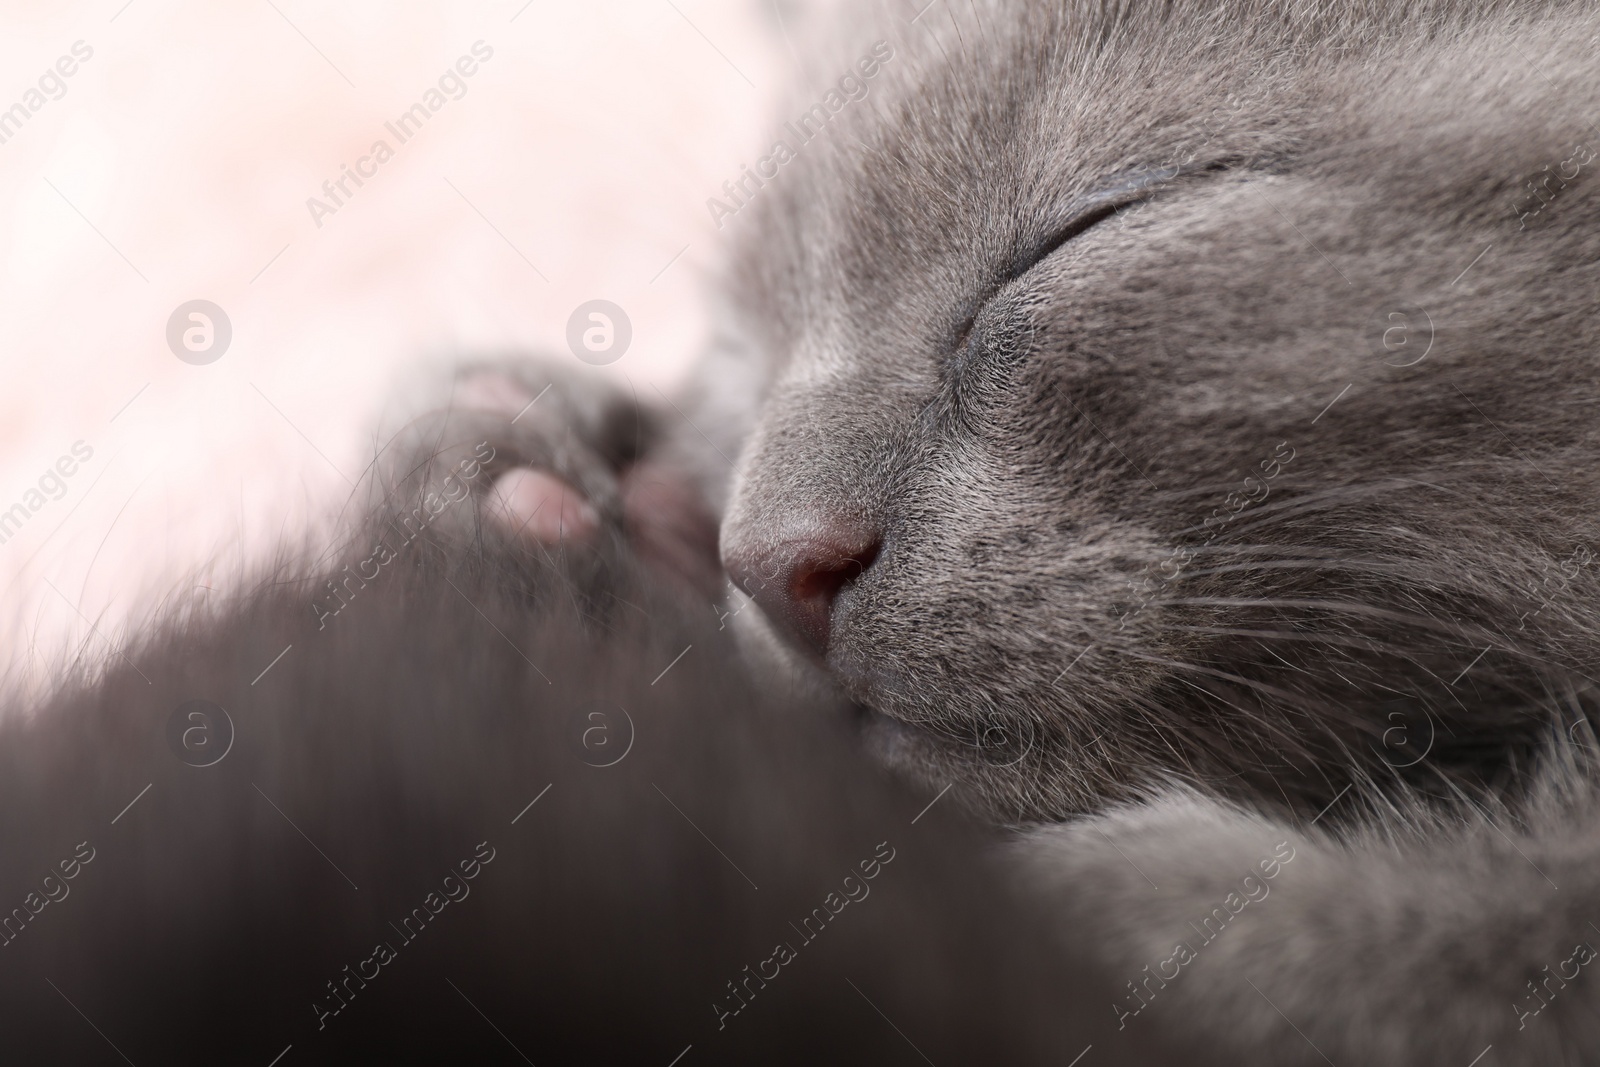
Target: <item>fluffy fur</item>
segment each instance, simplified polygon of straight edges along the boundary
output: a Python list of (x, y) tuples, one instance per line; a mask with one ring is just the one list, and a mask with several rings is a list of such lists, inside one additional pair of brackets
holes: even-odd
[[(71, 685), (0, 738), (0, 1045), (9, 1063), (138, 1063), (926, 1063), (1056, 1063), (1060, 1050), (1119, 1040), (1093, 994), (1109, 982), (1081, 949), (1063, 954), (1037, 938), (1046, 918), (991, 861), (992, 837), (928, 795), (893, 784), (865, 762), (833, 708), (789, 705), (752, 683), (715, 616), (670, 587), (635, 579), (631, 554), (616, 545), (565, 562), (505, 543), (474, 522), (436, 521), (411, 541), (397, 526), (427, 497), (394, 496), (317, 572), (291, 561), (235, 603), (156, 624), (99, 678)], [(211, 766), (182, 763), (171, 743), (172, 716), (192, 699), (222, 706), (236, 730), (230, 750)], [(371, 582), (346, 584), (345, 561), (365, 558), (380, 539), (397, 553)], [(1183, 1063), (1153, 1030), (1132, 1047), (1153, 1063)], [(186, 746), (203, 763), (225, 735), (213, 721)], [(431, 438), (440, 456), (473, 451), (470, 434)], [(310, 606), (329, 599), (328, 580), (341, 584), (346, 605), (332, 618)]]
[[(413, 856), (470, 844), (548, 744), (523, 711), (545, 699), (522, 657), (562, 663), (566, 698), (655, 688), (606, 657), (635, 651), (607, 553), (640, 554), (685, 598), (708, 589), (710, 522), (728, 560), (762, 559), (817, 522), (873, 531), (877, 551), (834, 602), (823, 671), (791, 652), (735, 589), (727, 602), (765, 681), (794, 680), (803, 717), (848, 700), (867, 748), (934, 795), (1013, 828), (1004, 862), (944, 831), (907, 922), (818, 982), (880, 966), (911, 990), (882, 1014), (939, 1032), (952, 1060), (1071, 1062), (1160, 1062), (1142, 1043), (1172, 1031), (1229, 1063), (1588, 1063), (1600, 1045), (1600, 865), (1594, 759), (1596, 433), (1589, 410), (1600, 264), (1594, 14), (1575, 3), (1473, 0), (1346, 4), (973, 2), (906, 17), (861, 15), (837, 61), (841, 73), (875, 39), (895, 50), (867, 98), (842, 108), (729, 223), (740, 245), (725, 287), (723, 330), (683, 411), (652, 413), (575, 381), (517, 428), (494, 427), (495, 462), (549, 467), (590, 498), (607, 527), (598, 550), (551, 552), (544, 586), (462, 506), (437, 526), (441, 556), (342, 611), (314, 654), (282, 663), (259, 691), (242, 680), (290, 639), (272, 591), (199, 637), (213, 692), (240, 692), (263, 747), (231, 764), (325, 818), (322, 843), (409, 902)], [(605, 846), (575, 844), (588, 811), (557, 786), (540, 806), (571, 855), (634, 857), (659, 882), (525, 880), (519, 892), (620, 902), (629, 935), (599, 964), (519, 902), (473, 945), (493, 962), (553, 935), (549, 1020), (589, 1020), (593, 994), (656, 929), (677, 940), (645, 961), (630, 994), (661, 1012), (743, 957), (716, 946), (779, 915), (664, 811), (672, 843), (629, 835), (632, 792), (595, 800)], [(720, 712), (693, 728), (693, 699), (650, 720), (686, 745), (622, 763), (671, 791), (707, 782), (704, 832), (732, 855), (761, 855), (804, 888), (887, 812), (920, 805), (857, 764), (854, 749), (780, 716), (740, 718), (735, 749), (720, 749)], [(359, 917), (318, 883), (326, 867), (237, 781), (213, 806), (150, 803), (139, 818), (193, 819), (223, 851), (205, 918), (234, 938), (261, 914), (306, 914), (319, 977)], [(82, 738), (98, 723), (150, 741), (176, 689), (150, 704), (122, 671), (11, 739), (8, 811), (58, 817), (39, 797), (81, 782), (59, 810), (76, 826), (148, 781)], [(95, 929), (147, 960), (180, 907), (147, 848)], [(488, 423), (423, 424), (389, 480), (416, 501)], [(542, 595), (601, 637), (598, 662), (537, 627)], [(837, 1001), (820, 1002), (830, 1027), (812, 1036), (795, 1013), (773, 1024), (785, 1040), (856, 1033)], [(716, 693), (723, 659), (676, 666), (685, 693)], [(229, 975), (204, 957), (227, 939), (179, 940), (185, 974)], [(247, 906), (254, 871), (304, 891)], [(151, 647), (169, 688), (187, 669), (168, 639)], [(667, 507), (629, 506), (642, 467)], [(974, 907), (967, 886), (1018, 894), (996, 909)], [(676, 651), (660, 630), (642, 643), (652, 667)], [(43, 863), (51, 847), (10, 824)], [(78, 974), (135, 974), (98, 961)]]

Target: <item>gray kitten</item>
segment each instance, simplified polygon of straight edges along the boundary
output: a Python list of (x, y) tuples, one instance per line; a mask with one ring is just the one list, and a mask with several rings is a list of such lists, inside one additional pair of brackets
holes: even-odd
[[(1595, 442), (1580, 365), (1596, 350), (1598, 15), (1566, 2), (1167, 3), (975, 0), (857, 18), (751, 166), (707, 200), (733, 244), (717, 340), (680, 409), (655, 411), (568, 375), (507, 366), (466, 373), (453, 410), (418, 419), (379, 463), (372, 501), (332, 564), (291, 562), (226, 608), (168, 619), (102, 679), (70, 685), (0, 738), (0, 886), (17, 905), (0, 947), (0, 1040), (38, 1060), (83, 1061), (116, 1035), (143, 1056), (298, 1062), (529, 1060), (498, 1022), (546, 1054), (680, 1062), (1170, 1062), (1170, 1042), (1225, 1063), (1542, 1064), (1596, 1059), (1600, 870), (1594, 730)], [(789, 971), (771, 936), (889, 845), (884, 825), (908, 842), (877, 896)], [(647, 745), (595, 778), (587, 708), (598, 698), (635, 706)], [(184, 709), (198, 699), (238, 718), (238, 749), (192, 764)], [(882, 781), (857, 761), (862, 746), (914, 785)], [(827, 723), (842, 695), (858, 731), (843, 739)], [(998, 828), (984, 838), (954, 817), (958, 803)], [(900, 1028), (937, 1037), (932, 1060)]]
[(834, 61), (840, 80), (797, 96), (773, 146), (707, 205), (736, 243), (718, 339), (687, 427), (669, 413), (659, 455), (695, 474), (721, 545), (751, 647), (781, 658), (797, 680), (842, 691), (859, 707), (868, 744), (891, 765), (1020, 832), (1013, 856), (1071, 930), (1092, 932), (1128, 985), (1106, 1009), (1128, 1030), (1161, 1015), (1269, 1063), (1578, 1063), (1600, 1055), (1597, 980), (1585, 971), (1600, 942), (1600, 864), (1594, 756), (1596, 430), (1585, 380), (1595, 360), (1600, 253), (1595, 11), (1567, 2), (1152, 3), (993, 2), (862, 16)]

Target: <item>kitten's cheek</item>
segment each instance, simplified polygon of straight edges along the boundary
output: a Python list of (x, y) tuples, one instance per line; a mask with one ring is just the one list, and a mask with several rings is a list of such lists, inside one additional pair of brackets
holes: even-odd
[(599, 526), (599, 517), (593, 506), (571, 485), (549, 473), (529, 468), (516, 468), (502, 475), (493, 485), (484, 506), (485, 517), (511, 536), (545, 544), (592, 540)]

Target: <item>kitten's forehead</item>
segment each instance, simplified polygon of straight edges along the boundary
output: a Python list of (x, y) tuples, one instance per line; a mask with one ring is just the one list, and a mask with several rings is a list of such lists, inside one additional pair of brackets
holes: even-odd
[[(1360, 1), (1319, 13), (1271, 0), (1238, 3), (1106, 4), (1058, 0), (1022, 8), (996, 3), (929, 12), (912, 24), (893, 16), (857, 28), (856, 51), (875, 38), (895, 49), (862, 100), (848, 103), (760, 195), (736, 259), (732, 287), (775, 318), (761, 325), (787, 359), (797, 334), (860, 335), (876, 321), (892, 317), (899, 331), (925, 329), (921, 343), (949, 341), (950, 319), (963, 320), (1013, 263), (1098, 201), (1126, 197), (1175, 174), (1221, 165), (1281, 171), (1334, 138), (1378, 137), (1398, 145), (1450, 116), (1388, 112), (1371, 129), (1360, 129), (1359, 112), (1379, 98), (1439, 91), (1427, 71), (1472, 57), (1473, 41), (1497, 42), (1506, 24), (1505, 5), (1487, 0), (1425, 0), (1407, 5)], [(833, 339), (807, 349), (821, 360), (839, 347)], [(1525, 96), (1545, 90), (1530, 64)], [(1574, 6), (1552, 2), (1524, 6), (1524, 12)]]
[[(1075, 5), (1045, 5), (1028, 17), (963, 14), (967, 33), (956, 19), (884, 20), (856, 39), (870, 42), (873, 31), (894, 49), (863, 100), (846, 105), (761, 195), (733, 277), (734, 289), (756, 294), (752, 303), (781, 313), (769, 326), (786, 345), (800, 332), (830, 334), (892, 315), (900, 336), (908, 323), (947, 318), (975, 289), (992, 283), (1017, 256), (1096, 203), (1135, 192), (1201, 157), (1209, 147), (1190, 134), (1188, 144), (1163, 144), (1151, 131), (1206, 123), (1200, 114), (1251, 68), (1241, 54), (1231, 74), (1212, 67), (1207, 84), (1169, 63), (1117, 63), (1095, 29), (1105, 16), (1068, 9)], [(806, 346), (813, 358), (826, 360), (837, 343)], [(1101, 58), (1086, 62), (1086, 50), (1103, 49)], [(903, 284), (913, 274), (920, 286)]]

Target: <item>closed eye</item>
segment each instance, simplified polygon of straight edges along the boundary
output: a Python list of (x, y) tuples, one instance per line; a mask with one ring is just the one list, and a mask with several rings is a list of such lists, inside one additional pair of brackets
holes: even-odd
[(1067, 222), (1046, 231), (1043, 239), (1021, 246), (987, 292), (973, 300), (969, 313), (955, 331), (951, 353), (962, 353), (970, 338), (972, 329), (980, 312), (1004, 287), (1022, 276), (1076, 238), (1124, 209), (1149, 197), (1157, 187), (1184, 172), (1180, 167), (1144, 168), (1122, 173), (1106, 181), (1094, 192), (1078, 198), (1069, 205), (1064, 213)]
[(1009, 283), (1025, 274), (1035, 266), (1047, 259), (1069, 242), (1095, 226), (1119, 213), (1125, 207), (1136, 202), (1138, 198), (1128, 200), (1104, 203), (1075, 215), (1067, 225), (1057, 230), (1048, 239), (1018, 255), (1006, 272), (1004, 280)]
[(1182, 167), (1171, 166), (1156, 168), (1143, 168), (1113, 176), (1091, 193), (1077, 199), (1068, 208), (1066, 222), (1050, 231), (1048, 236), (1035, 244), (1021, 248), (1006, 272), (1005, 279), (1007, 283), (1021, 276), (1075, 238), (1124, 209), (1147, 198), (1157, 187), (1170, 181), (1181, 173)]
[(979, 314), (1004, 288), (1047, 260), (1073, 240), (1102, 222), (1133, 206), (1151, 200), (1161, 187), (1181, 177), (1234, 170), (1240, 162), (1238, 158), (1220, 157), (1202, 163), (1136, 168), (1118, 173), (1105, 180), (1093, 192), (1077, 198), (1068, 204), (1060, 216), (1066, 221), (1052, 228), (1041, 228), (1042, 238), (1030, 243), (1023, 243), (992, 286), (969, 305), (970, 310), (953, 333), (952, 356), (958, 363), (962, 361)]

